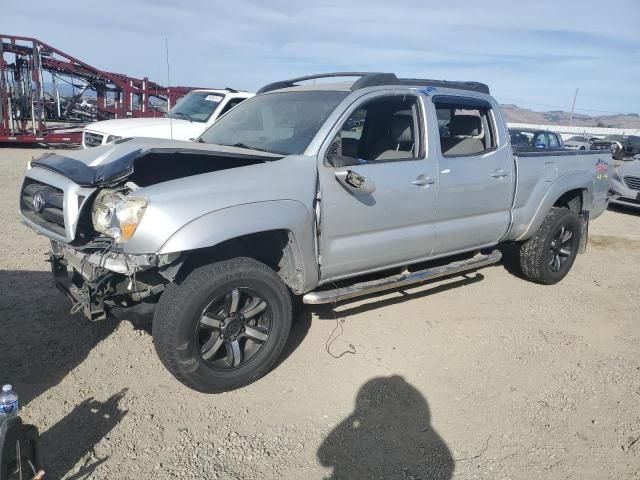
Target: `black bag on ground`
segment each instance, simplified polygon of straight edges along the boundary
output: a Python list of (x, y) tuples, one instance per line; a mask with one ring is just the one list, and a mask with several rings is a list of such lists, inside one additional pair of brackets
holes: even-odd
[(39, 434), (37, 428), (32, 425), (24, 425), (20, 417), (16, 416), (0, 420), (0, 480), (24, 480), (31, 479), (40, 468), (39, 447)]

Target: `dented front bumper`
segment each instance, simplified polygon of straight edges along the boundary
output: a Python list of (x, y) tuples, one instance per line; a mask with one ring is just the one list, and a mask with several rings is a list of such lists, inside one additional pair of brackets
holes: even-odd
[(84, 252), (62, 243), (52, 240), (49, 258), (56, 286), (72, 301), (71, 313), (83, 313), (90, 321), (104, 320), (110, 312), (117, 317), (129, 315), (135, 316), (142, 312), (148, 313), (152, 311), (153, 305), (149, 303), (141, 304), (144, 300), (156, 296), (162, 292), (166, 283), (171, 280), (179, 267), (178, 254), (164, 255), (131, 255), (110, 250)]

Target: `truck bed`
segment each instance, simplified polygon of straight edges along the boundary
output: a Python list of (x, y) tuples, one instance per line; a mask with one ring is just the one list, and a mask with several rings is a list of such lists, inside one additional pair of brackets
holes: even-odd
[(541, 220), (539, 213), (548, 211), (559, 196), (563, 193), (574, 189), (585, 191), (589, 186), (593, 192), (590, 196), (586, 191), (581, 210), (588, 210), (591, 219), (596, 218), (606, 209), (608, 201), (607, 195), (609, 189), (612, 160), (610, 151), (580, 151), (561, 149), (541, 149), (525, 147), (512, 147), (517, 178), (512, 209), (512, 225), (507, 240), (521, 240), (538, 227)]

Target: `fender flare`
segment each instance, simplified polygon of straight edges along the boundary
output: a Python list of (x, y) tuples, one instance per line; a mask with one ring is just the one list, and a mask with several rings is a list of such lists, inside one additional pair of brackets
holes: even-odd
[(201, 216), (184, 225), (170, 236), (168, 240), (161, 246), (157, 253), (164, 254), (189, 251), (202, 248), (215, 247), (223, 242), (247, 235), (274, 230), (288, 230), (294, 252), (303, 270), (304, 290), (314, 288), (318, 281), (318, 264), (316, 259), (313, 222), (310, 213), (303, 203), (295, 200), (275, 200), (242, 204), (214, 211)]
[(537, 231), (542, 224), (548, 213), (557, 201), (566, 193), (572, 190), (582, 190), (582, 209), (589, 211), (591, 206), (591, 194), (594, 188), (594, 181), (592, 172), (583, 171), (575, 172), (566, 173), (558, 177), (549, 187), (538, 207), (531, 221), (523, 233), (515, 239), (518, 241), (526, 240)]

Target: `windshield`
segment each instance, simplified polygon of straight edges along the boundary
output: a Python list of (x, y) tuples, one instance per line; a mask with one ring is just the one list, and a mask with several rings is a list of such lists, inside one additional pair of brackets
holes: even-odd
[(167, 116), (171, 118), (184, 119), (195, 122), (206, 122), (224, 97), (224, 95), (209, 92), (197, 91), (192, 91), (179, 100)]
[(567, 141), (572, 142), (572, 141), (579, 142), (587, 142), (587, 139), (583, 137), (575, 136), (573, 137), (572, 137)]
[(333, 91), (300, 91), (264, 94), (254, 97), (244, 102), (227, 113), (201, 135), (200, 142), (260, 150), (285, 155), (302, 154), (330, 114), (349, 92)]

